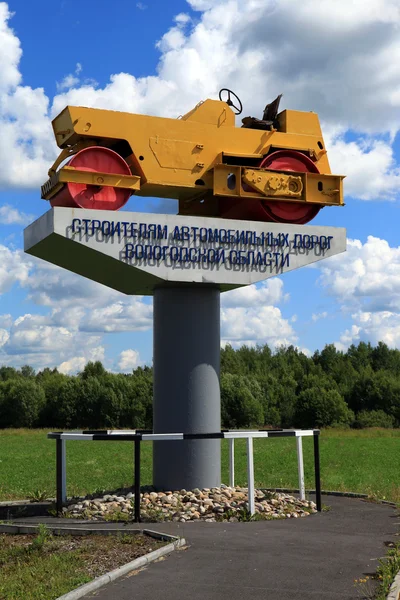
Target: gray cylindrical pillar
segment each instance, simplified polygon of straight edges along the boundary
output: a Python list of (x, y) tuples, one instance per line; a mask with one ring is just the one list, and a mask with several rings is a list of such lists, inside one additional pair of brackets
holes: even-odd
[[(153, 352), (154, 374), (153, 425), (154, 433), (206, 433), (221, 432), (219, 372), (220, 362), (220, 292), (217, 287), (187, 286), (157, 288), (154, 293), (154, 341)], [(204, 440), (154, 442), (153, 465), (153, 484), (157, 489), (173, 490), (217, 487), (221, 482), (220, 440)]]

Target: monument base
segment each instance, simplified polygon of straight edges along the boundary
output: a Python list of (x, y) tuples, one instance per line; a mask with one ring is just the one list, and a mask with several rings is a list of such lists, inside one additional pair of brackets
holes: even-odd
[[(154, 293), (153, 361), (154, 365), (153, 433), (212, 433), (221, 431), (219, 374), (220, 366), (220, 290), (215, 286), (203, 285), (184, 285), (155, 288)], [(173, 490), (217, 487), (221, 482), (221, 440), (205, 439), (170, 442), (154, 442), (153, 459), (153, 485), (160, 490)]]

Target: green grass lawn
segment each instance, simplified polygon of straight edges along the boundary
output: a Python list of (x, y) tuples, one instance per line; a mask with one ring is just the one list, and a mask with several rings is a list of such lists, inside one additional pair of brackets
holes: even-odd
[[(322, 489), (368, 493), (374, 497), (400, 502), (400, 430), (369, 429), (371, 430), (323, 430), (320, 439)], [(55, 496), (55, 441), (46, 439), (47, 430), (0, 430), (0, 500), (27, 498), (36, 491), (45, 492), (49, 496)], [(130, 486), (133, 482), (133, 444), (129, 442), (88, 442), (72, 441), (67, 443), (67, 495), (79, 495)], [(296, 447), (294, 438), (254, 440), (255, 472), (256, 485), (260, 487), (298, 487)], [(246, 440), (235, 440), (235, 460), (236, 484), (243, 485), (247, 483), (246, 466)], [(314, 488), (313, 453), (313, 438), (305, 438), (303, 442), (306, 488)], [(142, 443), (142, 484), (152, 484), (152, 443)], [(222, 440), (222, 481), (228, 484), (228, 443)]]
[(0, 535), (0, 600), (52, 600), (89, 581), (164, 545), (147, 536), (139, 535), (120, 534), (111, 536), (92, 535), (82, 536), (52, 536), (50, 531), (42, 524), (37, 535)]

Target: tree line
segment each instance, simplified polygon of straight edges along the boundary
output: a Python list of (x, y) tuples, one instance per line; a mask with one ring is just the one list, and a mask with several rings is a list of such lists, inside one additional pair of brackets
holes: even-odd
[[(309, 357), (291, 345), (273, 352), (267, 345), (234, 349), (229, 345), (221, 350), (221, 415), (223, 428), (262, 427), (306, 428), (311, 427), (400, 427), (400, 351), (381, 342), (375, 347), (368, 343), (361, 342), (342, 353), (331, 344)], [(152, 428), (152, 367), (139, 367), (130, 374), (109, 373), (98, 360), (88, 363), (80, 374), (72, 376), (47, 368), (36, 373), (30, 366), (17, 369), (7, 366), (0, 367), (0, 428), (19, 427), (39, 427), (59, 429), (92, 428)]]

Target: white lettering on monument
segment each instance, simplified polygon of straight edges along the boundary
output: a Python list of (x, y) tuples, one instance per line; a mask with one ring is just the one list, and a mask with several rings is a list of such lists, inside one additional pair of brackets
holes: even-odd
[(167, 267), (177, 263), (193, 264), (198, 263), (238, 265), (246, 265), (252, 268), (268, 267), (277, 271), (290, 266), (290, 256), (312, 251), (317, 256), (323, 255), (325, 251), (330, 249), (334, 235), (322, 235), (292, 234), (280, 232), (261, 231), (173, 225), (172, 228), (162, 224), (121, 221), (113, 222), (107, 220), (74, 218), (71, 223), (72, 239), (95, 236), (98, 242), (105, 242), (116, 239), (125, 243), (119, 259), (134, 265), (158, 263), (162, 261)]
[(342, 228), (271, 223), (203, 217), (78, 209), (58, 207), (50, 210), (25, 230), (25, 251), (84, 276), (129, 294), (152, 294), (155, 287), (165, 282), (210, 284), (218, 286), (223, 291), (265, 280), (270, 277), (290, 271), (345, 251), (346, 247), (346, 231)]

